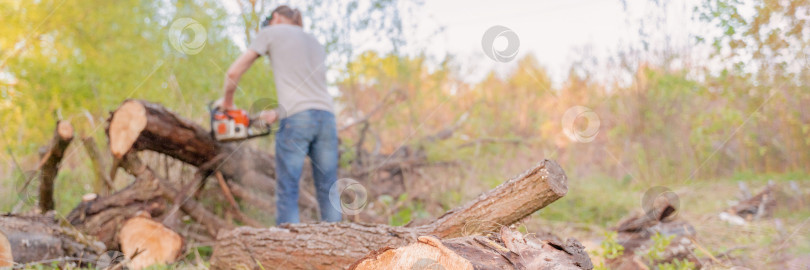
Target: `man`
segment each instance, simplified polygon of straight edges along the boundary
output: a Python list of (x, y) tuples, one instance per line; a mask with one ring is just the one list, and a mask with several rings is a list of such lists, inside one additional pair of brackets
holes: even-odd
[[(333, 113), (332, 97), (327, 92), (325, 70), (325, 50), (315, 37), (303, 31), (300, 11), (286, 6), (278, 6), (265, 21), (270, 23), (260, 31), (245, 53), (240, 56), (229, 68), (225, 80), (222, 107), (226, 109), (233, 109), (233, 96), (240, 78), (256, 59), (263, 55), (268, 56), (271, 62), (280, 106), (288, 116), (279, 115), (280, 110), (266, 112), (261, 115), (269, 124), (282, 117), (275, 141), (277, 186), (276, 190), (277, 224), (300, 222), (298, 213), (299, 181), (306, 156), (310, 156), (321, 220), (328, 222), (337, 222), (341, 220), (340, 203), (331, 203), (330, 192), (337, 193), (337, 189), (332, 187), (337, 182), (338, 156), (338, 142), (335, 117)], [(339, 200), (337, 194), (332, 194), (332, 200)]]

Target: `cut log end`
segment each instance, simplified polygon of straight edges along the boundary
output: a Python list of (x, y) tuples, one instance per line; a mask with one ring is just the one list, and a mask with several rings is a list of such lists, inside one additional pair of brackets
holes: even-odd
[(112, 153), (116, 158), (120, 159), (130, 150), (137, 139), (146, 126), (147, 120), (146, 110), (143, 104), (134, 100), (128, 100), (123, 103), (114, 113), (110, 121), (109, 130), (110, 149)]
[(499, 234), (495, 234), (489, 237), (479, 236), (468, 236), (457, 238), (441, 240), (431, 236), (420, 236), (416, 242), (395, 249), (387, 248), (372, 253), (356, 262), (349, 268), (354, 270), (379, 269), (592, 269), (593, 265), (583, 247), (576, 242), (571, 240), (567, 243), (544, 243), (535, 239), (526, 238), (520, 233), (503, 226)]
[(418, 241), (409, 245), (395, 249), (386, 248), (379, 252), (374, 252), (365, 258), (361, 259), (349, 269), (358, 270), (392, 269), (474, 269), (470, 261), (466, 259), (447, 247), (437, 238), (430, 236), (423, 236), (418, 238)]
[(66, 121), (59, 121), (57, 124), (57, 133), (61, 139), (66, 141), (71, 140), (72, 140), (74, 132), (74, 130), (70, 122)]
[(136, 216), (128, 220), (121, 229), (118, 236), (122, 251), (129, 261), (128, 267), (131, 269), (142, 269), (157, 263), (165, 264), (174, 262), (181, 253), (183, 244), (183, 241), (180, 235), (166, 227), (162, 224), (151, 219), (147, 213), (141, 212)]
[(14, 265), (12, 252), (10, 243), (4, 233), (0, 230), (0, 267), (11, 267)]
[(94, 193), (89, 193), (82, 196), (82, 202), (87, 202), (92, 201), (98, 198), (98, 195)]
[[(557, 163), (550, 160), (543, 160), (543, 166), (538, 166), (542, 176), (548, 184), (550, 190), (561, 197), (565, 196), (568, 192), (567, 183), (567, 177), (564, 172), (564, 171)], [(545, 169), (545, 173), (541, 172)]]

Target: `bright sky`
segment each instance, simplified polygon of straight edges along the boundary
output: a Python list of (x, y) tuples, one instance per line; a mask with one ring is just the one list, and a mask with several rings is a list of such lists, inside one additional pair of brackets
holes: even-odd
[[(415, 18), (404, 17), (405, 26), (415, 22), (418, 27), (415, 31), (407, 31), (404, 36), (409, 45), (400, 51), (410, 54), (425, 52), (439, 62), (448, 54), (453, 54), (462, 67), (461, 74), (466, 81), (473, 82), (481, 80), (491, 69), (502, 74), (515, 67), (515, 61), (501, 63), (487, 57), (482, 50), (482, 37), (490, 27), (500, 25), (509, 28), (519, 37), (520, 45), (517, 60), (531, 52), (548, 71), (554, 83), (559, 84), (566, 76), (572, 62), (579, 59), (577, 52), (588, 46), (592, 56), (604, 58), (615, 54), (617, 47), (639, 43), (638, 24), (637, 20), (646, 15), (651, 0), (626, 0), (629, 12), (625, 11), (621, 0), (433, 0), (425, 1)], [(673, 1), (668, 23), (662, 30), (672, 34), (683, 42), (687, 42), (689, 31), (682, 28), (691, 28), (690, 13), (687, 3), (693, 3), (697, 0)], [(357, 53), (367, 50), (385, 51), (389, 49), (388, 44), (360, 43), (354, 48)], [(503, 49), (508, 45), (505, 38), (495, 39), (495, 49)], [(238, 13), (238, 7), (227, 4), (233, 1), (224, 1), (232, 13)], [(431, 36), (440, 26), (445, 29), (436, 36)]]
[[(624, 20), (623, 8), (618, 0), (538, 0), (530, 1), (508, 0), (493, 1), (481, 0), (462, 0), (458, 1), (426, 1), (425, 9), (438, 24), (446, 26), (444, 32), (430, 45), (426, 47), (431, 54), (439, 54), (449, 52), (460, 56), (460, 60), (475, 68), (469, 70), (471, 79), (476, 80), (481, 78), (491, 69), (503, 71), (515, 65), (509, 62), (501, 63), (484, 56), (481, 40), (486, 30), (495, 25), (505, 26), (516, 33), (520, 41), (520, 45), (517, 60), (528, 53), (533, 53), (542, 65), (548, 69), (555, 81), (562, 79), (567, 71), (575, 50), (589, 44), (598, 50), (616, 46), (620, 41), (632, 38), (631, 32)], [(495, 49), (504, 49), (507, 45), (506, 38), (498, 38), (495, 42)]]

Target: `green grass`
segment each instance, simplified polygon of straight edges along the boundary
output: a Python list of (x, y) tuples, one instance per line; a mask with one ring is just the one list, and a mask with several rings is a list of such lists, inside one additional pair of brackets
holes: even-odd
[[(715, 256), (733, 249), (732, 256), (745, 259), (754, 264), (752, 269), (773, 269), (769, 264), (781, 259), (774, 255), (778, 250), (784, 250), (790, 255), (810, 254), (810, 208), (804, 206), (785, 206), (777, 209), (770, 218), (751, 221), (745, 226), (731, 225), (717, 218), (718, 214), (734, 203), (739, 192), (738, 181), (745, 181), (753, 194), (759, 193), (771, 179), (788, 191), (788, 181), (796, 180), (807, 192), (810, 187), (808, 182), (803, 180), (808, 178), (806, 173), (764, 174), (760, 175), (743, 172), (724, 178), (690, 181), (686, 183), (679, 181), (660, 181), (663, 183), (633, 183), (624, 179), (605, 177), (593, 177), (582, 179), (569, 179), (569, 194), (535, 214), (528, 223), (529, 231), (541, 230), (556, 232), (561, 238), (573, 237), (583, 242), (604, 243), (605, 229), (616, 225), (619, 220), (630, 212), (641, 210), (641, 199), (646, 189), (658, 185), (667, 187), (678, 194), (681, 209), (678, 217), (691, 223), (697, 231), (697, 239), (699, 244)], [(600, 248), (597, 243), (596, 248), (586, 249), (595, 263), (604, 261), (604, 246)], [(672, 264), (667, 266), (659, 265), (661, 269), (682, 269), (683, 264)], [(706, 256), (706, 254), (696, 249), (698, 256)], [(595, 231), (593, 225), (598, 227)]]

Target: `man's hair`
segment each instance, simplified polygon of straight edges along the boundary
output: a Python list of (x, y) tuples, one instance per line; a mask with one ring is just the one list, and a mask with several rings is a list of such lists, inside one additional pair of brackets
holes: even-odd
[(301, 11), (297, 9), (293, 9), (286, 5), (281, 5), (276, 8), (271, 14), (271, 16), (275, 14), (277, 14), (281, 16), (283, 16), (289, 19), (296, 25), (303, 27)]

